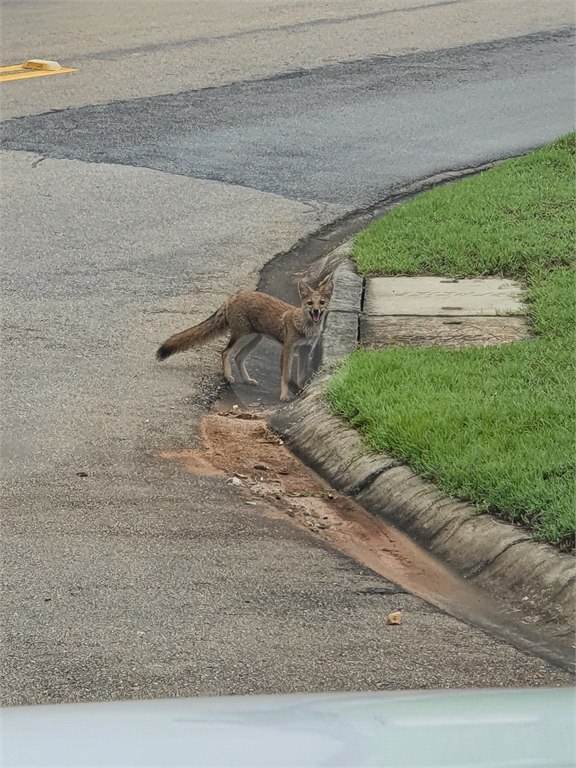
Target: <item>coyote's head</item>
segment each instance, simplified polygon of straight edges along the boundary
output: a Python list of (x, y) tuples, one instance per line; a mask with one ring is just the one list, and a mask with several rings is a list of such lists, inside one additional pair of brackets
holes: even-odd
[(301, 300), (301, 305), (313, 323), (319, 323), (323, 317), (333, 292), (333, 282), (327, 277), (315, 290), (311, 288), (303, 281), (299, 281), (298, 288)]

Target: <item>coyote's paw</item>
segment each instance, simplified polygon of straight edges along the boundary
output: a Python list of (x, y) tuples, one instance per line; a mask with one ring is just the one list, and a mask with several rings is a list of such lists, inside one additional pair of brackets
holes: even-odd
[(254, 379), (250, 378), (244, 380), (247, 385), (254, 386), (258, 386), (258, 381)]
[(232, 384), (236, 381), (235, 380), (234, 376), (231, 375), (229, 376), (224, 375), (224, 378), (227, 383)]

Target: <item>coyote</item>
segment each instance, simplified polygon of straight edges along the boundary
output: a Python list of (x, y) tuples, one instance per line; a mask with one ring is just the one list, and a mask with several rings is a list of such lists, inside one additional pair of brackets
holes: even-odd
[(321, 337), (325, 320), (327, 307), (333, 292), (333, 282), (327, 277), (315, 290), (300, 280), (298, 284), (301, 306), (295, 307), (266, 294), (258, 292), (237, 293), (229, 297), (216, 312), (200, 324), (172, 336), (161, 345), (156, 354), (158, 360), (163, 360), (171, 355), (205, 343), (214, 338), (230, 331), (230, 339), (222, 353), (223, 375), (227, 382), (234, 382), (231, 369), (230, 354), (234, 357), (243, 380), (246, 384), (257, 385), (256, 381), (249, 376), (245, 366), (245, 357), (257, 346), (264, 334), (282, 344), (281, 367), (281, 387), (280, 400), (285, 401), (289, 399), (288, 389), (294, 352), (298, 349), (297, 366), (297, 384), (300, 389), (305, 381), (308, 361), (311, 351)]

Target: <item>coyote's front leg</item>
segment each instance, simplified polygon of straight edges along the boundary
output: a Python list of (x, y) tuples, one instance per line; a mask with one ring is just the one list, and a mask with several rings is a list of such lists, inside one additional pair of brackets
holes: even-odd
[(296, 382), (299, 389), (301, 390), (304, 386), (308, 378), (309, 364), (312, 354), (313, 347), (309, 345), (298, 346), (297, 369), (297, 378)]
[(292, 340), (285, 341), (282, 347), (281, 364), (281, 387), (280, 400), (285, 401), (289, 400), (289, 382), (291, 373), (292, 361), (294, 349)]

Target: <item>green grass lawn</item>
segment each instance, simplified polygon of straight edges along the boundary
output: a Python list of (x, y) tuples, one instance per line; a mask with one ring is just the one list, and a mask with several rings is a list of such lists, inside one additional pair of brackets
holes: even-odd
[(527, 288), (529, 318), (536, 335), (535, 339), (501, 346), (458, 350), (397, 348), (381, 352), (361, 350), (347, 358), (327, 387), (331, 406), (362, 432), (369, 446), (406, 460), (412, 468), (452, 495), (467, 499), (483, 510), (528, 526), (536, 537), (571, 549), (574, 544), (575, 457), (574, 370), (575, 320), (574, 230), (575, 170), (573, 133), (542, 149), (454, 185), (432, 190), (397, 208), (357, 237), (353, 255), (362, 274), (443, 275), (460, 277), (498, 275), (523, 281)]

